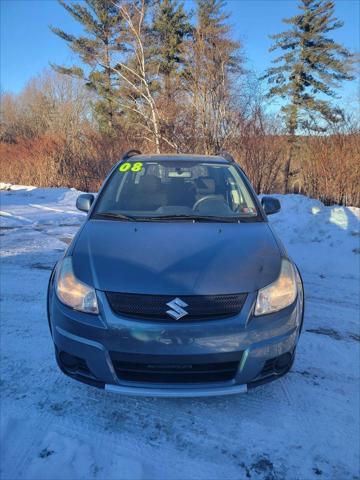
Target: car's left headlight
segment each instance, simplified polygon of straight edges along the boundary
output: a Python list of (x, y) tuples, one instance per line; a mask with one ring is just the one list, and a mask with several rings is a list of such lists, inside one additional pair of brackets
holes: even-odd
[(277, 280), (271, 284), (263, 288), (258, 291), (254, 315), (257, 316), (272, 313), (280, 310), (290, 305), (295, 301), (297, 294), (296, 274), (294, 267), (290, 261), (286, 259), (282, 259), (280, 274)]
[(99, 313), (96, 293), (94, 288), (82, 282), (76, 278), (73, 271), (72, 260), (70, 256), (63, 259), (60, 265), (56, 281), (56, 293), (61, 302), (75, 309), (83, 312), (95, 314)]

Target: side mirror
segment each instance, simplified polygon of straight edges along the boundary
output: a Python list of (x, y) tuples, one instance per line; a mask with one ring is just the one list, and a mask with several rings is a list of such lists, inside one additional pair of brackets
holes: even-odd
[(281, 210), (281, 206), (279, 201), (277, 198), (271, 197), (264, 197), (261, 199), (261, 203), (266, 214), (269, 215), (277, 213)]
[(94, 196), (93, 194), (82, 194), (77, 197), (76, 204), (77, 209), (84, 212), (88, 212), (90, 209), (95, 197)]

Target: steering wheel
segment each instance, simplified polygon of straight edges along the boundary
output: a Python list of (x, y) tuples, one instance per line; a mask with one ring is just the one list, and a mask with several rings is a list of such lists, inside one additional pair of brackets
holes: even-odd
[(193, 206), (193, 210), (196, 210), (200, 204), (201, 204), (206, 201), (213, 199), (219, 200), (219, 196), (217, 195), (213, 195), (209, 194), (211, 195), (207, 195), (199, 199), (195, 202)]

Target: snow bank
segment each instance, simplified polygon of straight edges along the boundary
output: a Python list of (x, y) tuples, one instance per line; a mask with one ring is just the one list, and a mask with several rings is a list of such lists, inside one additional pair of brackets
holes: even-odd
[(320, 201), (301, 195), (274, 195), (281, 203), (281, 212), (269, 217), (270, 222), (286, 246), (290, 255), (304, 268), (312, 271), (316, 268), (323, 274), (335, 272), (355, 276), (358, 271), (360, 229), (359, 231), (360, 208), (353, 207), (331, 206), (326, 206)]
[(0, 190), (10, 190), (14, 191), (25, 190), (30, 191), (37, 188), (38, 187), (32, 186), (19, 185), (15, 185), (8, 183), (0, 182)]

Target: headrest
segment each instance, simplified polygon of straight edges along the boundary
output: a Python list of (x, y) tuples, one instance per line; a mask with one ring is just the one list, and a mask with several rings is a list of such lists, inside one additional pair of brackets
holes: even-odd
[(160, 178), (154, 175), (144, 175), (144, 176), (140, 178), (139, 185), (139, 189), (140, 189), (142, 193), (153, 193), (157, 192), (160, 188), (161, 181)]

